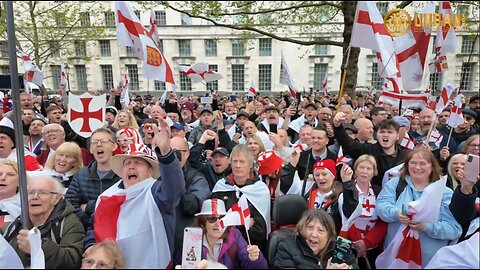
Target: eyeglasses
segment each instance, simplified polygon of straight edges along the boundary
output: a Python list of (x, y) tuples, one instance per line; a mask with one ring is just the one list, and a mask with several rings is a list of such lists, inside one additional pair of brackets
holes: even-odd
[(208, 217), (207, 220), (208, 222), (212, 224), (218, 221), (216, 220), (219, 220), (219, 217), (210, 216), (212, 217)]
[(54, 195), (59, 193), (57, 192), (53, 192), (45, 190), (28, 190), (27, 193), (29, 197), (33, 197), (37, 194), (39, 195), (37, 196), (45, 197), (49, 195)]
[(474, 147), (472, 148), (480, 147), (480, 144), (471, 143), (467, 145), (470, 147)]
[(120, 144), (121, 143), (126, 143), (130, 141), (133, 141), (133, 138), (127, 138), (122, 140), (118, 139), (117, 142), (118, 143)]
[(42, 135), (46, 135), (55, 134), (63, 132), (64, 131), (60, 130), (56, 129), (57, 130), (51, 130), (43, 132)]
[(107, 142), (115, 143), (112, 140), (104, 139), (100, 140), (91, 140), (91, 144), (94, 145), (98, 144), (99, 142), (102, 145), (109, 143)]
[(89, 268), (93, 268), (94, 264), (95, 265), (95, 269), (113, 269), (114, 267), (105, 263), (101, 261), (98, 261), (98, 262), (92, 259), (88, 258), (83, 258), (82, 261), (82, 265)]
[(474, 119), (473, 118), (468, 116), (466, 116), (465, 119), (466, 121), (470, 121)]

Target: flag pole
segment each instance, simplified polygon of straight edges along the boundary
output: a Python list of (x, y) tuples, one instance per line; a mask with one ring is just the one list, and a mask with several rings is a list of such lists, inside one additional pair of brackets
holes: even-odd
[(20, 218), (23, 228), (28, 229), (32, 228), (29, 216), (28, 205), (26, 170), (24, 155), (23, 131), (22, 127), (23, 125), (21, 113), (20, 97), (19, 92), (18, 69), (16, 55), (14, 15), (13, 14), (13, 1), (5, 1), (7, 20), (8, 50), (10, 64), (11, 80), (11, 90), (13, 101), (13, 113), (14, 117), (13, 119), (15, 130), (15, 144), (18, 166), (19, 190), (21, 205), (21, 213)]
[(351, 49), (351, 45), (349, 45), (347, 49), (348, 52), (347, 53), (346, 61), (344, 66), (343, 73), (340, 90), (339, 95), (339, 97), (337, 101), (337, 106), (336, 111), (338, 112), (340, 108), (342, 99), (343, 98), (343, 94), (346, 78), (347, 70), (346, 66), (347, 67), (350, 55)]
[[(432, 123), (430, 127), (429, 131), (425, 140), (426, 140), (427, 144), (427, 146), (429, 141), (434, 128), (436, 126), (437, 122), (437, 116), (435, 113), (435, 119)], [(425, 144), (424, 146), (426, 146)]]
[(448, 138), (446, 145), (448, 147), (451, 137), (454, 127), (451, 127)]

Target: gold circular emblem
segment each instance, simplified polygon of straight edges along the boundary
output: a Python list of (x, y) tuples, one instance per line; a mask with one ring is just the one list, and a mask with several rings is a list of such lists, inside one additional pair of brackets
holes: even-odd
[(411, 18), (409, 14), (403, 9), (396, 8), (391, 10), (385, 15), (384, 19), (384, 23), (386, 31), (392, 36), (400, 36), (406, 34), (411, 28)]

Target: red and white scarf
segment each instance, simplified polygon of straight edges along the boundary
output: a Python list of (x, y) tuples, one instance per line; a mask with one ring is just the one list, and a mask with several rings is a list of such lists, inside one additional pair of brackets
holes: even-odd
[(94, 223), (95, 237), (97, 243), (109, 238), (114, 239), (124, 254), (127, 268), (159, 268), (163, 269), (168, 267), (170, 263), (170, 251), (166, 232), (162, 215), (154, 199), (151, 189), (153, 185), (157, 180), (153, 178), (148, 178), (126, 189), (122, 189), (118, 187), (122, 180), (118, 182), (101, 194), (97, 200)]
[(0, 216), (0, 228), (1, 228), (5, 225), (10, 223), (16, 219), (21, 213), (21, 207), (20, 196), (18, 192), (17, 194), (10, 198), (0, 200), (0, 210), (8, 213), (8, 215), (2, 216)]

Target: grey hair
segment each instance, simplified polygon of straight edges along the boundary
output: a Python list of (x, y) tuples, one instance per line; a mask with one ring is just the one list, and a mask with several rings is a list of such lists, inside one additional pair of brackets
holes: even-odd
[(467, 156), (466, 154), (460, 153), (452, 156), (449, 161), (447, 167), (448, 175), (450, 175), (452, 179), (452, 186), (453, 190), (455, 190), (458, 184), (458, 179), (455, 178), (452, 173), (452, 169), (451, 168), (453, 164), (457, 159), (462, 157), (466, 158)]
[(240, 153), (244, 153), (247, 157), (250, 167), (251, 168), (253, 169), (254, 167), (255, 161), (252, 153), (248, 146), (244, 144), (238, 144), (233, 148), (231, 153), (230, 156), (230, 163), (231, 163), (233, 156)]
[(30, 175), (28, 178), (28, 183), (32, 183), (36, 181), (43, 180), (47, 180), (53, 184), (54, 188), (54, 192), (56, 192), (64, 197), (63, 196), (66, 192), (66, 190), (62, 184), (56, 179), (51, 176), (47, 175), (41, 175), (41, 174), (37, 176)]
[(44, 133), (46, 129), (46, 128), (51, 127), (56, 127), (64, 133), (65, 133), (65, 131), (63, 127), (64, 126), (59, 125), (61, 124), (53, 123), (52, 123), (45, 125), (42, 129), (42, 133)]

